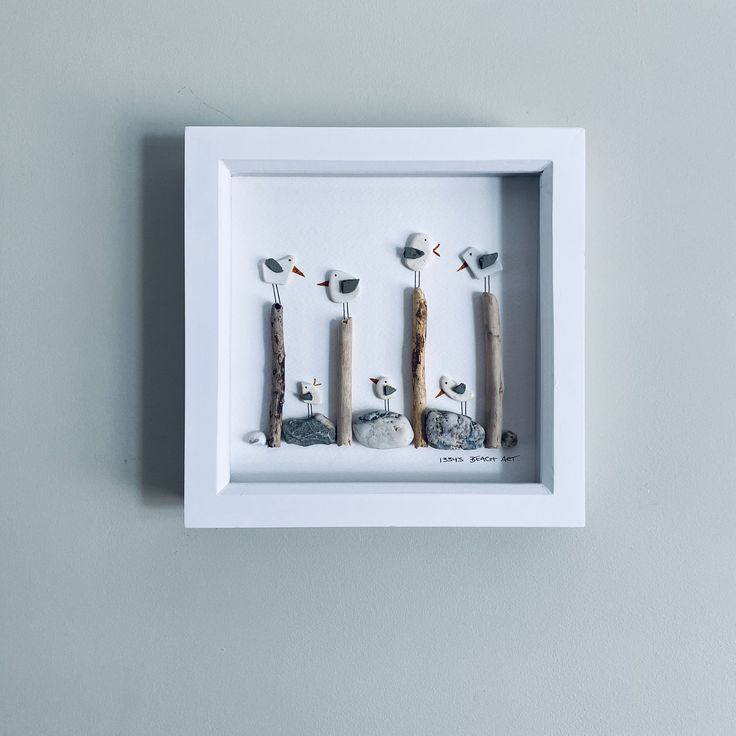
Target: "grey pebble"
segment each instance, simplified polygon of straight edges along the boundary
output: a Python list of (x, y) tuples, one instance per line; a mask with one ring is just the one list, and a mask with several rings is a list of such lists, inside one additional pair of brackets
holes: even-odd
[(284, 419), (282, 427), (282, 437), (286, 443), (307, 446), (320, 444), (327, 445), (336, 443), (336, 431), (334, 423), (321, 413), (316, 413), (311, 417)]
[(474, 450), (483, 447), (485, 436), (485, 430), (480, 424), (469, 417), (454, 412), (446, 411), (430, 410), (427, 414), (425, 420), (425, 428), (428, 444), (435, 449), (449, 450), (454, 449)]

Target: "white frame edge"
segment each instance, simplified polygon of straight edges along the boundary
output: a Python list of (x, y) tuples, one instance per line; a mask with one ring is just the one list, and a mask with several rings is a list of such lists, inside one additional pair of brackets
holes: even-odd
[[(476, 526), (585, 526), (584, 347), (585, 215), (585, 134), (578, 128), (294, 128), (188, 127), (185, 141), (185, 365), (185, 526), (191, 527)], [(230, 482), (228, 439), (229, 405), (230, 219), (230, 183), (233, 175), (252, 173), (430, 173), (435, 172), (540, 173), (540, 484), (452, 484), (453, 492), (438, 492), (439, 483), (406, 484), (378, 483), (302, 484), (285, 483), (251, 484)]]

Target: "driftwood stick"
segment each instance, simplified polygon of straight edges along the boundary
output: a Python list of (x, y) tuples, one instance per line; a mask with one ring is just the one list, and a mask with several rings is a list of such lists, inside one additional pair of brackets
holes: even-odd
[(486, 448), (499, 448), (501, 444), (503, 417), (503, 407), (504, 385), (500, 314), (498, 301), (495, 295), (484, 291), (481, 295), (481, 305), (483, 320), (485, 355), (485, 386), (488, 415), (485, 442)]
[(425, 296), (421, 288), (414, 288), (412, 295), (412, 332), (410, 365), (411, 369), (412, 389), (411, 421), (414, 433), (414, 447), (427, 447), (423, 424), (423, 415), (426, 408), (426, 378), (425, 374), (426, 362), (427, 312), (427, 304)]
[(341, 319), (338, 328), (339, 332), (338, 345), (338, 413), (336, 429), (336, 442), (338, 446), (351, 445), (352, 441), (352, 318)]
[(279, 304), (273, 304), (271, 311), (271, 337), (272, 359), (271, 384), (271, 396), (269, 412), (269, 424), (267, 438), (268, 447), (281, 447), (282, 415), (285, 392), (285, 352), (283, 328), (283, 307)]

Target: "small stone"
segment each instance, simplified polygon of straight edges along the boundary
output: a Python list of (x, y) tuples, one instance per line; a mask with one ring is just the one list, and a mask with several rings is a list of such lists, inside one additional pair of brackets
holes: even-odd
[(386, 449), (406, 447), (413, 441), (414, 435), (411, 425), (406, 416), (393, 411), (372, 411), (355, 417), (353, 421), (353, 437), (361, 444), (372, 449)]
[(266, 446), (266, 435), (261, 431), (251, 431), (244, 436), (244, 440), (247, 444), (255, 446)]
[(518, 437), (516, 433), (510, 430), (503, 430), (501, 437), (501, 446), (508, 449), (516, 447), (518, 443)]
[(336, 432), (335, 425), (327, 417), (320, 413), (316, 413), (311, 417), (287, 419), (283, 421), (282, 430), (282, 437), (286, 443), (307, 446), (320, 444), (327, 445), (336, 443)]
[(434, 448), (444, 450), (460, 449), (473, 450), (483, 447), (485, 436), (485, 431), (481, 425), (469, 417), (454, 412), (431, 410), (427, 414), (425, 420), (425, 428), (428, 444)]

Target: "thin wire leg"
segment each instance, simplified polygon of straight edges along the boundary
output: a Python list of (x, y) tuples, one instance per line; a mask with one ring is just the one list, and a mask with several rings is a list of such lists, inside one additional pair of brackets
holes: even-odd
[(350, 317), (350, 311), (349, 304), (347, 301), (345, 304), (346, 308), (347, 316), (348, 320)]
[(421, 287), (421, 272), (417, 272), (418, 280), (418, 286)]
[(280, 306), (281, 304), (280, 291), (278, 285), (276, 285), (276, 293), (278, 302), (277, 302)]

